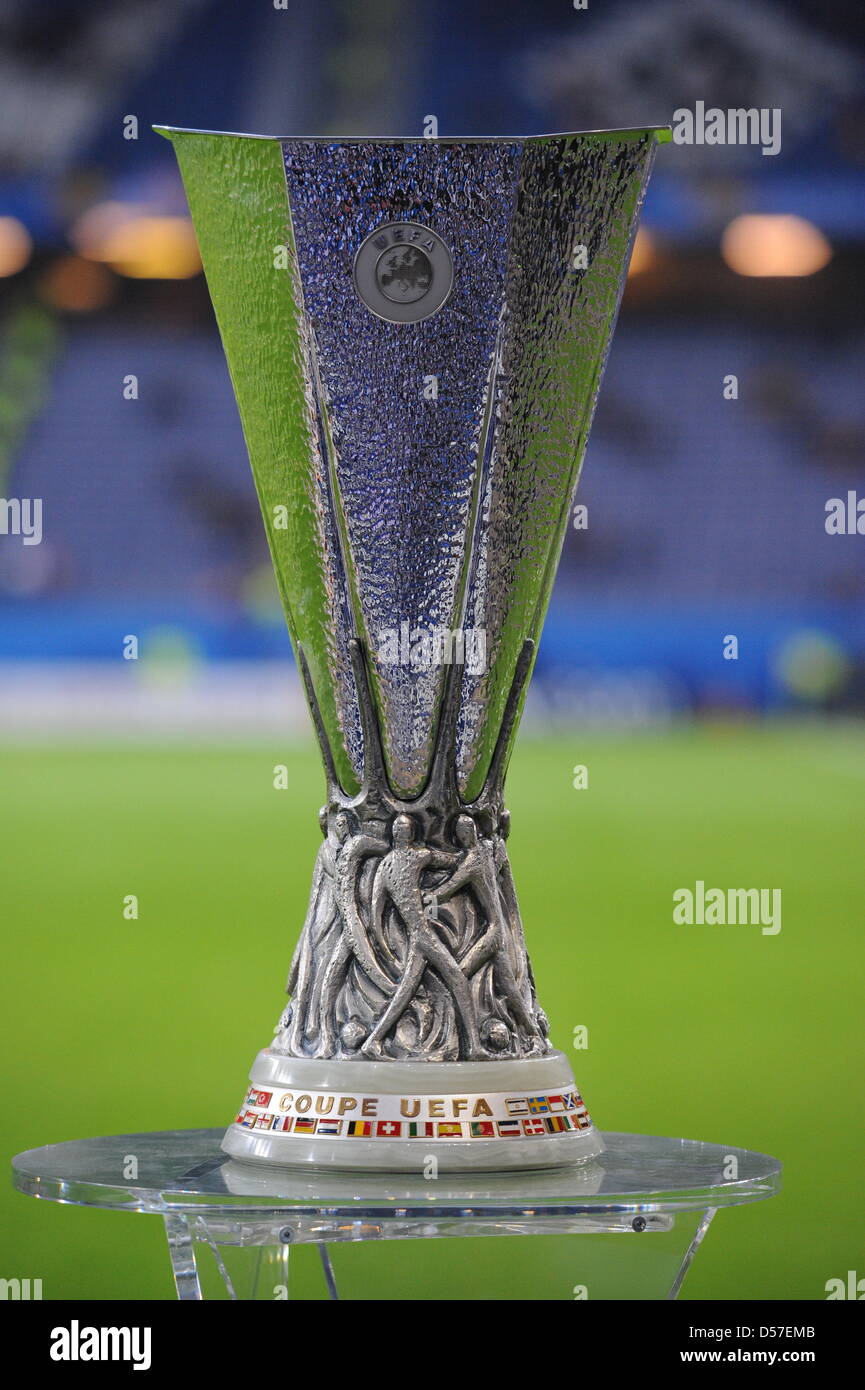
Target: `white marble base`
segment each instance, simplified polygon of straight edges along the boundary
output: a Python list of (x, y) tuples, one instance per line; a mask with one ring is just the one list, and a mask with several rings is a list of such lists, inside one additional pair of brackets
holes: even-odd
[[(522, 1133), (529, 1126), (538, 1131), (556, 1114), (575, 1114), (558, 1103), (575, 1088), (569, 1059), (561, 1052), (519, 1061), (434, 1063), (295, 1059), (265, 1049), (257, 1056), (249, 1078), (266, 1101), (246, 1100), (249, 1128), (237, 1121), (227, 1131), (221, 1147), (234, 1158), (272, 1164), (389, 1172), (421, 1171), (434, 1165), (437, 1171), (496, 1171), (540, 1169), (571, 1165), (602, 1153), (603, 1141), (586, 1114), (580, 1117), (584, 1127), (577, 1131)], [(492, 1137), (439, 1137), (439, 1130), (456, 1121), (467, 1136), (478, 1117), (494, 1131)], [(340, 1116), (340, 1137), (293, 1131), (298, 1122), (309, 1124), (318, 1111), (317, 1125)], [(408, 1115), (425, 1124), (429, 1133), (410, 1138), (386, 1138), (392, 1119), (405, 1134), (409, 1127)], [(291, 1116), (292, 1132), (284, 1133), (261, 1128), (283, 1113)], [(539, 1115), (519, 1106), (519, 1098), (530, 1098), (542, 1108)], [(351, 1137), (349, 1130), (359, 1123), (369, 1129), (368, 1137)], [(508, 1138), (497, 1135), (501, 1123), (510, 1127)]]

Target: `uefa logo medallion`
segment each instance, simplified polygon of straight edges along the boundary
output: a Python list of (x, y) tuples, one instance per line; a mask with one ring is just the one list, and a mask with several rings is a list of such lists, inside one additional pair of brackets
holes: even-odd
[(429, 228), (415, 223), (389, 223), (377, 229), (364, 240), (354, 259), (354, 281), (358, 294), (369, 309), (380, 318), (395, 323), (414, 323), (429, 317), (445, 304), (453, 283), (453, 264), (449, 249), (441, 238)]

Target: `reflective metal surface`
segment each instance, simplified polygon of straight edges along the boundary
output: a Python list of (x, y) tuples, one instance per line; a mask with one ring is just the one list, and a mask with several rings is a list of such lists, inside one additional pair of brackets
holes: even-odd
[[(659, 132), (646, 130), (499, 140), (373, 141), (275, 140), (171, 130), (233, 379), (293, 640), (303, 647), (342, 787), (353, 794), (362, 775), (362, 735), (347, 642), (357, 634), (368, 652), (388, 777), (394, 791), (407, 799), (420, 794), (429, 773), (447, 666), (387, 657), (387, 634), (409, 633), (409, 647), (436, 630), (484, 632), (484, 659), (462, 673), (457, 761), (460, 792), (470, 801), (484, 785), (523, 643), (540, 632), (622, 288), (642, 196)], [(386, 322), (356, 292), (355, 259), (367, 239), (400, 223), (429, 228), (453, 257), (453, 282), (445, 304), (419, 322)], [(398, 292), (410, 298), (424, 287), (418, 266)]]

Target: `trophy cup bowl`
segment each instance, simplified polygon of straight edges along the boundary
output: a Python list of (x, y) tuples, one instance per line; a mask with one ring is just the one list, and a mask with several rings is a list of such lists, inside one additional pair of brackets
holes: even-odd
[(237, 1160), (388, 1170), (419, 1169), (432, 1155), (443, 1170), (541, 1169), (590, 1158), (603, 1150), (564, 1054), (552, 1048), (536, 992), (508, 858), (504, 780), (569, 514), (656, 145), (667, 133), (657, 128), (501, 139), (280, 139), (155, 127), (173, 141), (233, 382), (286, 618), (322, 755), (327, 787), (310, 899), (273, 1042), (256, 1056), (244, 1101), (222, 1145)]

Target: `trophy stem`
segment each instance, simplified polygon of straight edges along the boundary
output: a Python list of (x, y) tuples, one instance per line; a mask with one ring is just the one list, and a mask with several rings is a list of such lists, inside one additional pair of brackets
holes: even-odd
[(506, 847), (511, 822), (503, 803), (504, 752), (531, 658), (531, 643), (526, 643), (512, 687), (496, 753), (482, 795), (470, 804), (460, 801), (454, 772), (457, 682), (446, 684), (429, 780), (421, 796), (409, 801), (397, 796), (387, 779), (363, 643), (354, 638), (350, 644), (364, 739), (363, 783), (359, 794), (349, 797), (335, 779), (332, 758), (305, 659), (301, 664), (329, 778), (328, 803), (320, 812), (324, 840), (316, 860), (309, 909), (287, 985), (292, 1000), (279, 1023), (274, 1051), (297, 1057), (453, 1061), (545, 1055), (549, 1050), (546, 1018), (538, 1007)]
[(494, 755), (482, 793), (472, 804), (460, 800), (454, 769), (458, 683), (446, 682), (428, 784), (411, 802), (397, 796), (387, 779), (363, 643), (353, 638), (351, 652), (364, 738), (362, 791), (349, 797), (336, 780), (330, 749), (303, 652), (300, 663), (328, 777), (329, 800), (320, 815), (324, 839), (316, 860), (309, 908), (288, 978), (289, 1004), (279, 1020), (273, 1045), (255, 1059), (249, 1093), (224, 1142), (228, 1153), (272, 1161), (327, 1162), (378, 1168), (417, 1162), (417, 1138), (429, 1141), (446, 1167), (539, 1167), (593, 1155), (602, 1149), (563, 1054), (551, 1052), (546, 1017), (538, 1005), (506, 845), (511, 820), (502, 800), (506, 750), (530, 667), (534, 644), (527, 640), (520, 655)]

